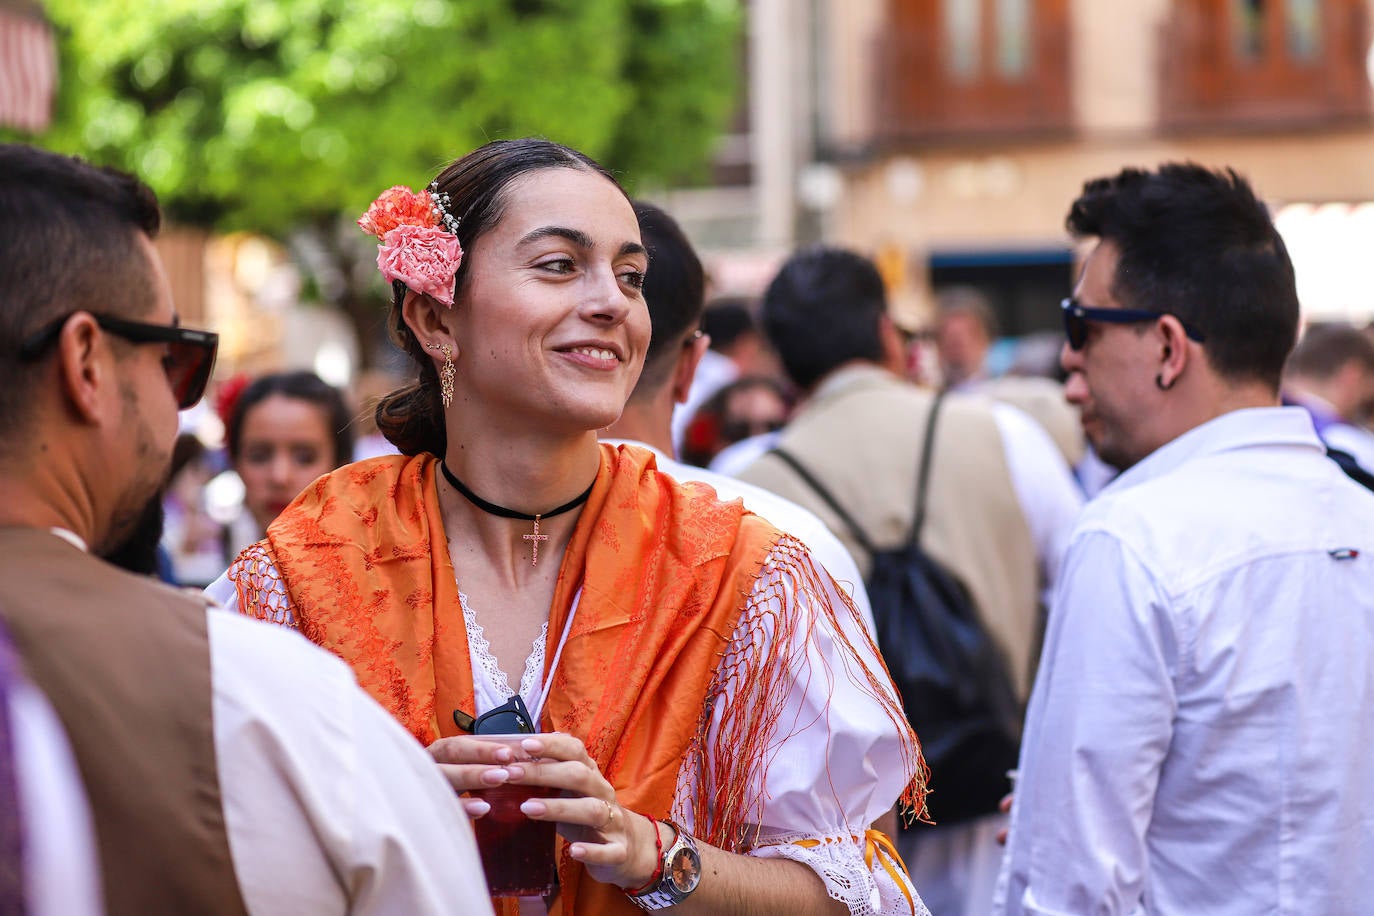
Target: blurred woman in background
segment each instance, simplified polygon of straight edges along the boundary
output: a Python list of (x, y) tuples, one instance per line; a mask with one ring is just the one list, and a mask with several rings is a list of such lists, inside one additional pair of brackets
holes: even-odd
[(249, 383), (234, 401), (226, 419), (226, 445), (231, 466), (243, 481), (245, 514), (240, 523), (230, 526), (228, 557), (261, 538), (270, 523), (315, 479), (352, 460), (354, 442), (350, 414), (341, 392), (311, 372), (295, 371), (268, 374)]

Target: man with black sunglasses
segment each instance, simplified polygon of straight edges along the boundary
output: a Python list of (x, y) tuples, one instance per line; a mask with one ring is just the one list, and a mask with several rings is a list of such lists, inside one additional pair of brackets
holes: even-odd
[[(203, 599), (125, 572), (97, 558), (117, 549), (138, 525), (165, 480), (181, 409), (199, 401), (214, 363), (216, 335), (180, 327), (153, 240), (161, 219), (153, 193), (133, 177), (26, 146), (0, 144), (0, 430), (0, 624), (11, 634), (22, 672), (49, 698), (70, 742), (90, 805), (107, 913), (490, 913), (469, 821), (431, 760), (354, 681), (346, 665), (285, 631), (207, 606)], [(0, 874), (16, 874), (13, 852), (43, 846), (0, 841)], [(7, 895), (15, 887), (0, 880), (0, 909), (22, 911)], [(30, 884), (40, 890), (67, 877), (49, 874)]]
[(1070, 233), (1092, 243), (1073, 297), (1064, 301), (1066, 389), (1098, 454), (1123, 472), (1085, 511), (1066, 554), (1027, 718), (998, 912), (1250, 914), (1260, 912), (1338, 913), (1367, 911), (1366, 875), (1374, 868), (1374, 828), (1366, 815), (1374, 774), (1368, 749), (1374, 729), (1357, 711), (1374, 688), (1374, 496), (1330, 462), (1305, 410), (1279, 406), (1279, 378), (1298, 329), (1299, 309), (1293, 265), (1264, 205), (1236, 172), (1172, 163), (1152, 172), (1133, 169), (1088, 182), (1067, 216)]

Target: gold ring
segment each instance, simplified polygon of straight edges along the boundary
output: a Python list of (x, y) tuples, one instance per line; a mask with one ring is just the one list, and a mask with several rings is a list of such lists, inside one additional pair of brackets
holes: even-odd
[(615, 815), (615, 811), (612, 803), (603, 799), (603, 804), (606, 804), (607, 813), (607, 817), (597, 829), (600, 830), (608, 826), (613, 822)]

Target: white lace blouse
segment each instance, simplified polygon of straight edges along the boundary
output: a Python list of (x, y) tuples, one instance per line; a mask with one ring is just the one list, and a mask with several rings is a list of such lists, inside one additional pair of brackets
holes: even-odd
[[(804, 660), (805, 677), (794, 677), (760, 783), (746, 787), (750, 797), (763, 798), (757, 845), (747, 854), (763, 858), (788, 858), (809, 866), (822, 878), (830, 896), (846, 905), (855, 916), (930, 915), (909, 882), (878, 853), (867, 864), (865, 834), (870, 825), (892, 808), (909, 779), (899, 740), (886, 714), (860, 685), (859, 675), (846, 670), (853, 663), (824, 615), (811, 606), (810, 590), (798, 587), (774, 551), (765, 562), (723, 660), (721, 670), (741, 670), (746, 660), (776, 652), (769, 622), (779, 603), (794, 604), (793, 611), (816, 625), (794, 627), (798, 643), (787, 656)], [(468, 633), (477, 714), (506, 702), (512, 694), (507, 676), (493, 658), (475, 610), (460, 593)], [(518, 692), (534, 715), (542, 692), (547, 622), (526, 661)], [(672, 817), (690, 832), (696, 822), (691, 806), (693, 774), (684, 769), (679, 776)], [(859, 651), (861, 663), (881, 671), (855, 614), (837, 614), (847, 641)], [(234, 567), (207, 589), (207, 595), (227, 607), (239, 607)], [(721, 716), (738, 687), (733, 678), (722, 685), (723, 702), (716, 704), (714, 721), (708, 736), (708, 754), (720, 753), (716, 738)], [(283, 590), (275, 599), (279, 624), (294, 626), (289, 599)], [(817, 576), (829, 593), (823, 597), (838, 607), (843, 600), (829, 575)]]

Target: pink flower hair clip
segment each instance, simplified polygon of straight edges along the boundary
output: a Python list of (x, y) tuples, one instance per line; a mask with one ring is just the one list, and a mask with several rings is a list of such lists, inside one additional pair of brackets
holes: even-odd
[(450, 308), (454, 301), (454, 281), (463, 258), (463, 250), (456, 236), (459, 220), (448, 212), (449, 198), (446, 193), (426, 190), (417, 193), (405, 186), (395, 186), (381, 193), (357, 222), (361, 229), (379, 239), (377, 264), (383, 276), (389, 281), (401, 280), (410, 290), (428, 295)]

